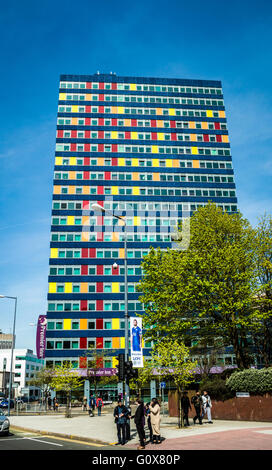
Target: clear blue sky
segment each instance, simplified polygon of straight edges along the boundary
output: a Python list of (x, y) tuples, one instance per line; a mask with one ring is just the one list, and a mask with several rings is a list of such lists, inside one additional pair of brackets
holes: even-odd
[[(271, 213), (271, 181), (272, 177), (271, 138), (272, 109), (271, 104), (271, 22), (272, 4), (268, 1), (185, 1), (140, 0), (136, 2), (104, 0), (96, 2), (90, 0), (66, 1), (11, 0), (1, 5), (0, 29), (1, 41), (1, 138), (0, 161), (1, 166), (0, 207), (0, 293), (18, 296), (17, 347), (35, 348), (35, 329), (27, 324), (46, 311), (51, 202), (59, 74), (91, 74), (97, 71), (122, 75), (149, 76), (206, 79), (218, 79), (222, 81), (236, 179), (239, 208), (254, 226), (264, 212)], [(0, 299), (0, 327), (7, 333), (12, 326), (13, 305), (11, 301)]]

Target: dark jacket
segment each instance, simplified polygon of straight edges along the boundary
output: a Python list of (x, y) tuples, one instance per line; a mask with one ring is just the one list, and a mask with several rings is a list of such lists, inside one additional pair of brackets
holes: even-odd
[(181, 408), (184, 410), (189, 411), (187, 410), (191, 409), (190, 401), (188, 396), (182, 396), (181, 399)]
[(144, 409), (144, 405), (142, 404), (140, 404), (137, 408), (134, 417), (134, 421), (136, 425), (138, 425), (143, 424), (144, 420), (145, 413)]
[[(126, 407), (123, 405), (120, 407), (124, 416), (121, 418), (118, 417), (118, 410), (119, 406), (117, 405), (114, 410), (114, 413), (113, 413), (115, 420), (116, 425), (119, 421), (119, 423), (122, 424), (126, 423), (127, 415), (128, 411)], [(122, 422), (120, 423), (120, 418)]]
[(191, 400), (191, 402), (194, 406), (196, 408), (201, 408), (201, 407), (203, 403), (202, 397), (200, 395), (198, 396), (199, 395), (194, 395)]

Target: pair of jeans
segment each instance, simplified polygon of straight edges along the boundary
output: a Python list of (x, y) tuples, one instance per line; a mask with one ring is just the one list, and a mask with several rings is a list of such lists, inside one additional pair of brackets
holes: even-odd
[(201, 407), (195, 406), (195, 408), (196, 416), (193, 418), (194, 422), (198, 419), (200, 424), (202, 424), (201, 409)]
[(139, 438), (140, 444), (143, 448), (145, 445), (145, 441), (144, 443), (145, 435), (144, 428), (142, 424), (136, 424), (136, 427)]
[[(117, 423), (117, 430), (118, 442), (121, 444), (125, 444), (126, 438), (126, 423)], [(122, 433), (122, 437), (121, 435)]]
[(99, 405), (98, 410), (98, 416), (102, 415), (101, 414), (101, 408)]

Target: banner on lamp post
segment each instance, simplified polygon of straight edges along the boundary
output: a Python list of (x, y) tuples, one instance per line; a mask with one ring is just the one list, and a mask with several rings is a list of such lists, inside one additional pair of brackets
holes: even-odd
[(131, 350), (131, 360), (133, 364), (133, 367), (138, 368), (144, 367), (143, 366), (143, 352), (142, 341), (143, 343), (142, 336), (142, 318), (136, 317), (130, 317), (130, 328)]
[(46, 333), (46, 330), (47, 320), (45, 315), (40, 315), (38, 319), (37, 327), (36, 342), (36, 349), (37, 357), (42, 360), (45, 356)]

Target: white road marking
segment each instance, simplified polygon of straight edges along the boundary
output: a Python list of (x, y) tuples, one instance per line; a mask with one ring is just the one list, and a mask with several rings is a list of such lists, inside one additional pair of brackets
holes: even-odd
[(50, 442), (37, 439), (33, 438), (29, 438), (29, 437), (27, 438), (23, 438), (25, 439), (35, 441), (35, 442), (39, 442), (43, 443), (57, 446), (61, 446), (61, 447), (64, 445)]

